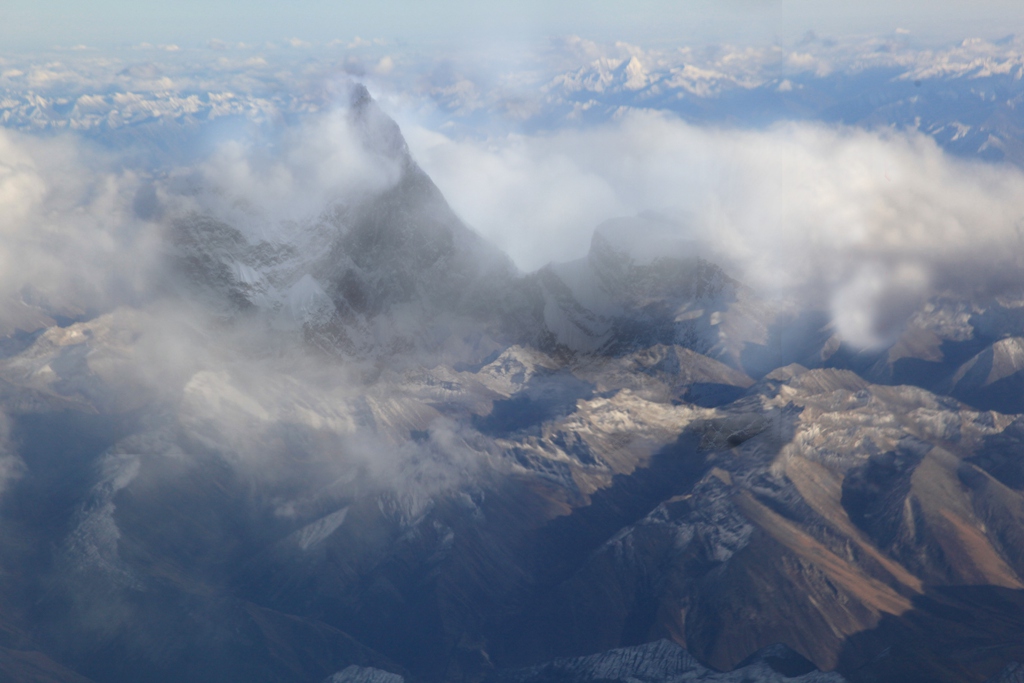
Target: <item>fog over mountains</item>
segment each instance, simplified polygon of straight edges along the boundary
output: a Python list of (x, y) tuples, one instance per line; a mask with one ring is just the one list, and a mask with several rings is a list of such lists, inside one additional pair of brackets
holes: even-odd
[(1024, 658), (1024, 308), (1019, 93), (1024, 66), (1016, 39), (922, 50), (900, 35), (848, 44), (810, 36), (795, 48), (652, 51), (569, 40), (552, 47), (542, 69), (510, 71), (490, 90), (458, 72), (467, 62), (403, 70), (406, 57), (386, 45), (352, 45), (339, 65), (293, 49), (276, 63), (239, 46), (211, 46), (224, 60), (193, 71), (189, 54), (164, 60), (90, 56), (0, 63), (0, 399), (0, 679), (15, 681), (517, 682), (626, 681), (817, 682), (1018, 681)]

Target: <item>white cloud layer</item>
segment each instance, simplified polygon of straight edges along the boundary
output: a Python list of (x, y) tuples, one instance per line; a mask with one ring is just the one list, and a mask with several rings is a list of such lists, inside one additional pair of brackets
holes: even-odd
[[(48, 330), (28, 340), (28, 350), (11, 343), (0, 352), (0, 379), (21, 388), (34, 409), (65, 408), (118, 413), (158, 405), (173, 405), (175, 426), (192, 441), (240, 458), (236, 465), (282, 481), (293, 475), (295, 452), (304, 457), (302, 475), (317, 481), (351, 480), (358, 472), (392, 489), (409, 515), (424, 507), (431, 493), (461, 481), (482, 455), (434, 411), (397, 426), (368, 426), (359, 420), (372, 413), (368, 400), (387, 406), (399, 399), (385, 391), (374, 397), (361, 380), (358, 363), (334, 363), (304, 346), (297, 326), (268, 329), (267, 318), (239, 316), (232, 326), (204, 307), (201, 293), (185, 301), (167, 293), (189, 289), (182, 280), (203, 279), (205, 271), (172, 270), (167, 257), (209, 259), (205, 251), (179, 253), (174, 229), (200, 215), (225, 220), (254, 245), (263, 240), (301, 252), (317, 228), (312, 219), (336, 202), (346, 203), (383, 190), (397, 180), (404, 158), (395, 125), (371, 105), (308, 115), (298, 124), (244, 131), (214, 146), (206, 158), (191, 166), (166, 168), (160, 176), (130, 170), (132, 155), (112, 153), (71, 134), (46, 138), (0, 129), (0, 340), (17, 331)], [(20, 474), (23, 464), (6, 450), (6, 422), (0, 412), (0, 488)], [(308, 268), (322, 253), (300, 253), (281, 270)], [(412, 428), (424, 430), (425, 438), (404, 444)], [(217, 252), (220, 234), (197, 248)], [(65, 327), (53, 325), (64, 316), (85, 320)], [(327, 250), (334, 244), (329, 233), (315, 245)]]
[(39, 309), (53, 314), (73, 316), (130, 301), (140, 292), (152, 268), (157, 251), (157, 235), (154, 224), (136, 216), (135, 199), (145, 182), (135, 172), (119, 169), (115, 162), (71, 137), (41, 139), (0, 129), (0, 318), (2, 329), (9, 333), (15, 328), (34, 329), (32, 317)]
[(527, 271), (550, 261), (578, 257), (586, 253), (594, 226), (605, 218), (653, 209), (684, 217), (679, 237), (698, 240), (739, 277), (766, 293), (797, 295), (809, 304), (830, 306), (845, 338), (859, 346), (874, 346), (888, 341), (926, 294), (948, 287), (988, 290), (1019, 285), (1024, 221), (1024, 175), (1014, 167), (960, 161), (944, 153), (931, 138), (916, 132), (870, 131), (813, 124), (783, 124), (759, 132), (692, 126), (668, 115), (634, 111), (603, 127), (527, 137), (513, 136), (483, 142), (457, 141), (423, 130), (409, 131), (413, 152), (465, 220), (506, 250)]
[(386, 121), (370, 122), (371, 131), (384, 139), (367, 141), (366, 132), (353, 127), (343, 110), (336, 109), (306, 117), (301, 125), (281, 127), (269, 136), (247, 136), (226, 140), (217, 145), (209, 157), (197, 165), (200, 182), (207, 193), (203, 198), (203, 210), (212, 211), (225, 218), (234, 213), (239, 229), (255, 221), (267, 227), (276, 227), (285, 222), (305, 219), (322, 211), (332, 204), (359, 195), (379, 191), (397, 182), (402, 168), (396, 160), (380, 153), (378, 146), (386, 145), (391, 134)]

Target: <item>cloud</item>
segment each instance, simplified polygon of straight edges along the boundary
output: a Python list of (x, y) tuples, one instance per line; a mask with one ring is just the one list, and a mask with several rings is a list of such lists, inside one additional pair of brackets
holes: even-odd
[[(169, 296), (167, 256), (175, 247), (167, 232), (198, 214), (224, 220), (255, 244), (264, 239), (290, 244), (310, 237), (324, 250), (333, 244), (332, 228), (311, 221), (334, 203), (357, 202), (396, 183), (407, 159), (393, 123), (343, 83), (334, 96), (345, 104), (300, 119), (231, 131), (200, 162), (151, 174), (133, 168), (131, 155), (106, 151), (71, 134), (44, 138), (0, 129), (0, 323), (0, 335), (49, 327), (24, 354), (0, 359), (0, 377), (43, 401), (90, 411), (118, 413), (172, 405), (174, 432), (196, 452), (218, 452), (237, 468), (272, 484), (349, 481), (356, 475), (393, 491), (408, 515), (424, 508), (433, 493), (465, 480), (482, 453), (437, 412), (388, 389), (367, 390), (360, 364), (334, 362), (309, 350), (297, 325), (267, 325), (267, 318), (241, 316), (229, 326), (199, 300)], [(307, 252), (274, 272), (284, 294), (324, 254)], [(0, 488), (22, 470), (20, 461), (6, 453), (0, 420)], [(381, 423), (380, 414), (413, 415), (394, 425)], [(64, 328), (53, 324), (61, 316), (83, 320)], [(422, 431), (423, 438), (409, 443), (410, 430)], [(160, 429), (167, 428), (166, 416), (153, 419)], [(220, 258), (217, 244), (205, 245)]]
[[(283, 121), (231, 130), (199, 162), (177, 167), (170, 160), (151, 173), (152, 159), (147, 153), (141, 164), (135, 152), (111, 152), (70, 133), (44, 137), (0, 129), (0, 316), (0, 334), (35, 330), (58, 319), (88, 317), (123, 305), (146, 306), (161, 290), (166, 248), (163, 235), (180, 218), (190, 213), (212, 215), (232, 223), (255, 241), (273, 235), (287, 242), (291, 222), (313, 218), (335, 202), (345, 202), (387, 187), (398, 179), (403, 158), (380, 148), (395, 143), (393, 126), (373, 107), (358, 112), (339, 106), (289, 125)], [(336, 92), (337, 99), (346, 101), (348, 85)], [(136, 102), (127, 100), (121, 104), (126, 110)]]
[(143, 288), (156, 251), (157, 233), (153, 224), (136, 216), (133, 200), (146, 182), (139, 174), (118, 168), (116, 161), (88, 148), (71, 136), (41, 139), (0, 129), (0, 215), (4, 216), (0, 234), (0, 317), (8, 333), (14, 328), (32, 329), (31, 309), (72, 316), (91, 310), (100, 310), (133, 300)]
[[(314, 491), (348, 487), (354, 480), (386, 487), (398, 496), (407, 514), (416, 515), (430, 504), (430, 497), (471, 481), (491, 456), (486, 441), (470, 428), (457, 424), (415, 401), (390, 383), (368, 388), (359, 378), (356, 368), (290, 353), (286, 362), (268, 359), (223, 358), (192, 375), (183, 390), (179, 423), (189, 439), (211, 451), (225, 453), (235, 467), (267, 481), (279, 483), (299, 481), (301, 495), (307, 495), (311, 483)], [(419, 437), (410, 441), (409, 432), (414, 429)]]
[(524, 270), (532, 270), (551, 260), (563, 260), (584, 255), (595, 226), (605, 219), (635, 211), (612, 184), (615, 180), (599, 169), (590, 167), (576, 153), (575, 143), (571, 143), (572, 149), (558, 147), (568, 139), (560, 135), (551, 138), (511, 136), (493, 145), (453, 141), (439, 133), (420, 129), (409, 129), (407, 134), (414, 156), (438, 185), (457, 213), (475, 229), (503, 249)]
[(586, 252), (594, 226), (605, 218), (653, 209), (684, 217), (679, 235), (705, 243), (708, 252), (748, 283), (767, 294), (797, 296), (807, 304), (831, 308), (842, 333), (859, 346), (877, 346), (889, 340), (924, 296), (946, 288), (986, 293), (1023, 284), (1019, 272), (1024, 222), (1024, 175), (1017, 168), (957, 160), (941, 151), (931, 138), (916, 132), (875, 131), (801, 123), (783, 124), (759, 131), (692, 126), (670, 115), (627, 110), (616, 123), (590, 129), (459, 142), (436, 133), (413, 129), (409, 137), (413, 152), (464, 219), (506, 250), (527, 271), (550, 261), (579, 257)]
[(355, 115), (344, 106), (307, 116), (298, 125), (275, 125), (260, 130), (248, 129), (242, 135), (223, 140), (216, 145), (211, 155), (193, 168), (183, 169), (182, 174), (195, 175), (204, 191), (200, 208), (240, 224), (241, 229), (258, 223), (262, 229), (275, 230), (285, 222), (310, 218), (335, 203), (382, 190), (397, 182), (402, 169), (400, 157), (381, 153), (380, 144), (387, 144), (393, 132), (386, 129), (389, 124), (374, 107), (367, 111), (366, 127), (354, 123), (351, 116)]

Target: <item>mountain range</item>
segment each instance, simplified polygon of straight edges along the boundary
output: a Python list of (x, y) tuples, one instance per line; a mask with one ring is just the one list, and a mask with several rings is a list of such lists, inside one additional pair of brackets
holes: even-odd
[(0, 520), (0, 678), (11, 681), (352, 683), (621, 681), (1006, 682), (1021, 680), (1024, 639), (1024, 294), (983, 297), (948, 291), (931, 297), (884, 348), (865, 351), (843, 341), (826, 312), (760, 293), (732, 275), (697, 243), (676, 239), (679, 219), (651, 212), (598, 225), (587, 257), (526, 273), (461, 222), (411, 156), (398, 128), (358, 86), (344, 114), (371, 154), (396, 170), (394, 182), (335, 201), (314, 218), (266, 235), (203, 212), (168, 213), (153, 292), (143, 302), (85, 316), (21, 301), (50, 324), (0, 340), (0, 406), (6, 416)]

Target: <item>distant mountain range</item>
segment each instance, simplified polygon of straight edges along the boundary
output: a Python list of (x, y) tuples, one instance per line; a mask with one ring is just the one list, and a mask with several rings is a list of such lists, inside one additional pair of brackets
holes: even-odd
[[(42, 132), (74, 131), (109, 146), (131, 149), (142, 156), (157, 148), (162, 162), (184, 158), (209, 142), (210, 131), (231, 131), (243, 123), (267, 126), (333, 107), (345, 89), (332, 84), (352, 78), (372, 80), (374, 92), (401, 101), (412, 96), (421, 115), (438, 129), (473, 136), (542, 131), (607, 122), (635, 109), (671, 112), (690, 123), (760, 128), (777, 121), (817, 121), (863, 127), (920, 130), (954, 155), (1024, 164), (1021, 134), (1024, 130), (1024, 39), (1011, 35), (998, 40), (973, 38), (947, 45), (919, 44), (910, 34), (898, 33), (834, 39), (809, 33), (795, 44), (646, 47), (621, 43), (599, 43), (570, 35), (543, 48), (512, 53), (507, 61), (486, 53), (423, 55), (403, 46), (373, 43), (296, 47), (214, 45), (169, 52), (151, 45), (107, 54), (88, 51), (6, 56), (0, 76), (0, 125), (9, 129)], [(381, 61), (392, 66), (382, 70), (373, 66)]]

